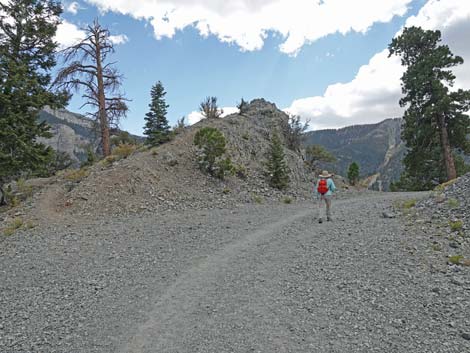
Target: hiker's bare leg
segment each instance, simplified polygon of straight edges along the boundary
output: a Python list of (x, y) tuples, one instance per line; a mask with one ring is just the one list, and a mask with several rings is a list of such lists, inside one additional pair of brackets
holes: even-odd
[(322, 218), (322, 210), (324, 201), (324, 197), (325, 196), (321, 195), (318, 200), (318, 217), (319, 223), (322, 223), (323, 219)]
[(331, 196), (325, 196), (326, 208), (327, 221), (332, 221), (331, 212)]

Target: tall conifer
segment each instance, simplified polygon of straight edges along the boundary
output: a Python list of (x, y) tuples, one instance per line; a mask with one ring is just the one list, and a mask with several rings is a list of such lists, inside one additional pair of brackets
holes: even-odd
[(63, 106), (66, 96), (49, 91), (51, 80), (51, 69), (56, 65), (55, 56), (57, 45), (54, 39), (62, 10), (60, 3), (52, 0), (11, 0), (7, 2), (0, 2), (0, 203), (4, 203), (2, 187), (5, 183), (22, 174), (32, 173), (45, 168), (52, 153), (51, 149), (36, 141), (40, 137), (50, 137), (48, 126), (44, 123), (39, 123), (37, 119), (39, 111), (46, 105), (56, 108)]
[(470, 103), (470, 91), (460, 89), (455, 91), (451, 91), (455, 78), (452, 68), (463, 63), (463, 59), (453, 54), (447, 45), (440, 44), (442, 34), (438, 31), (424, 30), (418, 27), (404, 28), (403, 33), (392, 41), (389, 47), (390, 55), (397, 55), (401, 57), (402, 65), (406, 66), (406, 71), (402, 77), (402, 90), (405, 96), (400, 100), (400, 105), (407, 108), (404, 115), (404, 123), (402, 136), (408, 148), (408, 153), (404, 159), (405, 169), (402, 181), (410, 189), (430, 189), (437, 183), (452, 179), (457, 176), (454, 154), (456, 150), (470, 152), (470, 147), (467, 137), (470, 132), (470, 120), (467, 113)]
[(146, 123), (144, 129), (144, 133), (147, 137), (147, 144), (154, 146), (156, 146), (166, 142), (170, 139), (170, 127), (167, 118), (166, 119), (168, 105), (166, 104), (165, 99), (166, 93), (162, 84), (159, 80), (151, 89), (151, 102), (149, 105), (150, 110), (146, 115), (145, 119)]

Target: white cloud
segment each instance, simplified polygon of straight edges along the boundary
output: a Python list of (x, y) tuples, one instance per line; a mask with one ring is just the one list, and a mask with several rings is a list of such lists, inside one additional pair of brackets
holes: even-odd
[[(401, 116), (403, 111), (398, 104), (401, 94), (400, 79), (404, 70), (397, 56), (388, 58), (388, 50), (384, 50), (371, 58), (368, 64), (361, 67), (353, 80), (347, 83), (339, 83), (331, 85), (327, 88), (323, 96), (312, 97), (295, 100), (290, 107), (286, 109), (290, 113), (300, 115), (306, 119), (310, 119), (312, 129), (327, 128), (336, 128), (350, 125), (366, 123), (375, 123), (387, 118)], [(441, 29), (443, 37), (443, 41), (449, 45), (454, 54), (462, 56), (466, 63), (455, 70), (457, 76), (456, 87), (470, 88), (470, 48), (467, 43), (470, 36), (470, 1), (454, 0), (439, 1), (435, 0), (429, 0), (422, 8), (417, 15), (407, 19), (406, 26), (420, 26), (426, 29)]]
[(124, 44), (128, 42), (129, 40), (129, 39), (126, 35), (122, 34), (120, 35), (111, 35), (109, 38), (112, 43), (116, 45)]
[(64, 19), (61, 24), (57, 27), (56, 40), (59, 44), (62, 49), (73, 45), (85, 37), (85, 32), (77, 27), (76, 25), (69, 22)]
[[(203, 119), (204, 119), (204, 116), (198, 111), (194, 111), (189, 114), (188, 115), (187, 120), (189, 125), (192, 125), (198, 122)], [(224, 114), (223, 112), (222, 117), (225, 117), (234, 113), (238, 112), (238, 108), (234, 107), (225, 107), (223, 108)]]
[[(85, 31), (76, 26), (76, 25), (65, 20), (63, 20), (61, 24), (57, 27), (56, 40), (59, 44), (59, 47), (62, 49), (66, 48), (75, 44), (79, 41), (86, 37)], [(129, 41), (128, 37), (124, 33), (119, 35), (111, 35), (109, 38), (112, 43), (116, 45), (124, 44)]]
[(65, 11), (74, 15), (76, 15), (80, 9), (82, 9), (79, 3), (75, 1), (74, 1), (65, 6)]
[(331, 34), (338, 33), (345, 34), (352, 31), (364, 33), (376, 22), (388, 22), (395, 16), (404, 16), (412, 0), (310, 0), (232, 0), (228, 1), (214, 0), (161, 0), (85, 0), (91, 4), (95, 5), (102, 11), (111, 11), (132, 16), (135, 18), (148, 20), (153, 26), (156, 38), (173, 37), (177, 31), (193, 25), (202, 36), (215, 35), (223, 42), (234, 43), (245, 51), (261, 49), (269, 32), (279, 33), (285, 40), (280, 47), (281, 52), (295, 55), (304, 45)]

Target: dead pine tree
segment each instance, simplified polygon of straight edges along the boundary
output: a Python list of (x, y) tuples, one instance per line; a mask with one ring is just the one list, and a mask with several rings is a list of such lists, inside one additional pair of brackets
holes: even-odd
[(64, 88), (70, 91), (76, 91), (83, 90), (82, 97), (86, 100), (82, 107), (89, 106), (94, 108), (93, 112), (89, 113), (99, 126), (101, 137), (102, 150), (104, 157), (109, 156), (111, 152), (110, 141), (110, 127), (117, 126), (121, 117), (125, 116), (128, 110), (126, 99), (119, 91), (122, 81), (122, 77), (114, 66), (116, 62), (107, 62), (108, 55), (114, 53), (114, 48), (110, 38), (110, 32), (96, 21), (85, 29), (86, 37), (76, 44), (63, 51), (66, 67), (60, 70), (54, 84), (59, 88)]

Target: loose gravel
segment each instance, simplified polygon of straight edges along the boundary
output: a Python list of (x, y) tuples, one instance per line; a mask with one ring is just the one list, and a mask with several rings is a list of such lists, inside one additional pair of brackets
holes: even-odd
[(419, 194), (366, 194), (352, 199), (333, 201), (335, 222), (317, 224), (310, 204), (245, 205), (229, 210), (193, 211), (136, 216), (119, 219), (53, 225), (20, 232), (0, 241), (0, 353), (31, 352), (49, 353), (58, 352), (160, 352), (215, 352), (466, 352), (470, 351), (470, 275), (468, 267), (447, 265), (439, 259), (428, 256), (428, 243), (424, 232), (417, 234), (415, 227), (405, 225), (401, 217), (383, 218), (398, 200), (423, 197)]

